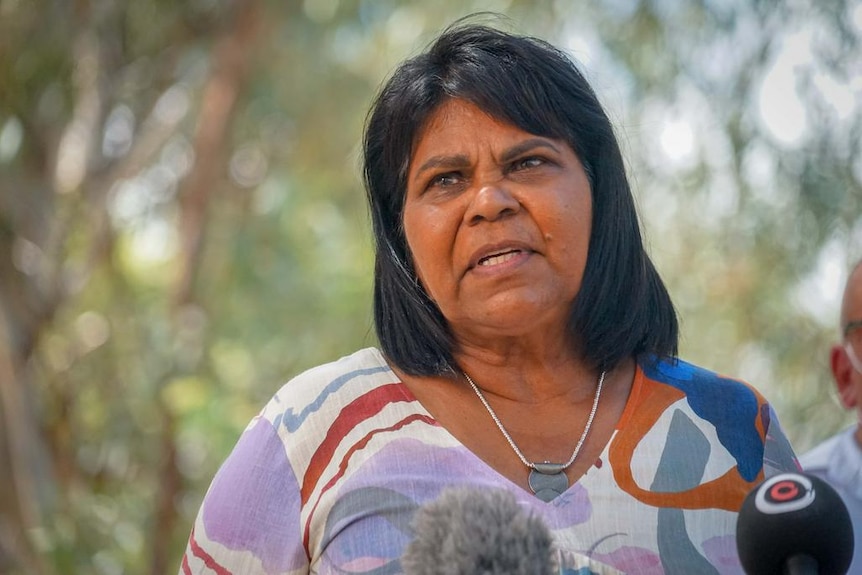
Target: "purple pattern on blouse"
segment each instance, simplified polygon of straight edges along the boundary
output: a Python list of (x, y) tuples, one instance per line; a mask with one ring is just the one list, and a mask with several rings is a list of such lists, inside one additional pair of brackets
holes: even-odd
[(264, 569), (269, 573), (282, 572), (299, 567), (306, 562), (305, 557), (292, 554), (291, 550), (303, 549), (297, 527), (300, 512), (299, 489), (295, 476), (287, 460), (283, 443), (268, 420), (260, 418), (242, 435), (237, 446), (222, 466), (213, 481), (203, 511), (203, 521), (208, 538), (233, 550), (249, 551), (258, 557)]

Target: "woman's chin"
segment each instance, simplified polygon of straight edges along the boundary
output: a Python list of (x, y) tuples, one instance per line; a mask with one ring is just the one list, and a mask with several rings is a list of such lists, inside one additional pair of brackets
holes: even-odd
[(535, 336), (562, 338), (567, 331), (568, 308), (562, 312), (549, 313), (549, 306), (529, 305), (522, 302), (517, 305), (499, 305), (495, 306), (483, 305), (481, 310), (476, 310), (461, 322), (452, 322), (451, 327), (456, 336), (475, 334), (487, 339), (499, 338), (504, 339), (515, 337), (519, 338)]

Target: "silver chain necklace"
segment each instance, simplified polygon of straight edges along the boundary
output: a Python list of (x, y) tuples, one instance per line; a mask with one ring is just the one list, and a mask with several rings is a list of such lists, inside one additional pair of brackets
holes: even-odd
[(478, 387), (466, 372), (462, 372), (465, 378), (472, 388), (504, 437), (522, 463), (531, 470), (529, 476), (529, 485), (534, 494), (545, 502), (549, 502), (567, 490), (569, 486), (568, 479), (564, 472), (576, 459), (587, 437), (597, 411), (606, 372), (604, 370), (600, 375), (590, 413), (582, 433), (569, 460), (565, 463), (537, 462), (528, 461), (516, 444)]

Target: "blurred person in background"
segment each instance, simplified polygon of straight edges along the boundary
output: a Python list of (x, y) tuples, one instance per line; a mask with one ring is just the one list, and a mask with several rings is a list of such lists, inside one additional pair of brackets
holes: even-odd
[(213, 480), (200, 509), (179, 572), (183, 573), (400, 573), (402, 556), (415, 534), (410, 525), (417, 510), (451, 487), (505, 490), (552, 530), (557, 567), (581, 573), (715, 573), (740, 570), (735, 543), (736, 514), (749, 490), (766, 477), (799, 468), (770, 404), (752, 386), (677, 359), (678, 325), (671, 299), (644, 248), (634, 202), (614, 129), (588, 82), (567, 55), (543, 41), (461, 21), (441, 34), (425, 52), (401, 64), (380, 91), (369, 115), (364, 136), (364, 173), (376, 244), (374, 314), (380, 348), (368, 348), (301, 374), (283, 386), (247, 428)]
[(855, 539), (854, 558), (848, 573), (862, 573), (862, 259), (851, 270), (845, 287), (840, 314), (841, 342), (831, 347), (830, 358), (831, 369), (841, 403), (845, 409), (855, 411), (857, 422), (841, 432), (829, 438), (800, 457), (800, 463), (806, 472), (819, 477), (831, 484), (841, 496), (847, 507), (853, 522)]

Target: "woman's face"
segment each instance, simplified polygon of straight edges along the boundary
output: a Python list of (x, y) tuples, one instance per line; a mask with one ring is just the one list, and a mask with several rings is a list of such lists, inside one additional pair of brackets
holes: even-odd
[(589, 182), (579, 159), (566, 142), (534, 135), (490, 117), (473, 104), (457, 99), (444, 102), (430, 117), (417, 142), (409, 167), (403, 222), (407, 240), (420, 281), (459, 338), (525, 335), (532, 330), (565, 329), (572, 303), (579, 290), (587, 258), (591, 226), (591, 192)]

